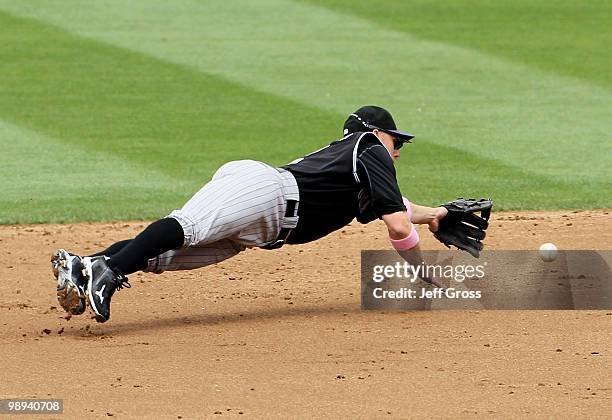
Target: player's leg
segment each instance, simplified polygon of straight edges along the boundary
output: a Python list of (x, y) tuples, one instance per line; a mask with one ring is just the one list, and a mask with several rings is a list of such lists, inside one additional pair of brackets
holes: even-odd
[(83, 259), (84, 270), (88, 281), (86, 290), (90, 305), (95, 314), (97, 322), (106, 322), (110, 316), (110, 306), (112, 297), (115, 291), (125, 286), (130, 287), (125, 275), (146, 269), (149, 260), (167, 251), (179, 248), (183, 245), (184, 239), (183, 229), (176, 219), (170, 218), (165, 218), (152, 223), (127, 244), (109, 258), (101, 257), (87, 257)]
[(124, 275), (128, 275), (134, 272), (143, 270), (147, 267), (149, 259), (153, 258), (169, 250), (181, 248), (184, 242), (184, 234), (183, 229), (178, 221), (173, 218), (164, 218), (152, 223), (127, 244), (117, 252), (111, 255), (107, 262), (108, 266), (113, 270), (118, 272)]
[(248, 248), (230, 239), (223, 239), (216, 242), (168, 251), (154, 258), (150, 259), (147, 268), (143, 271), (159, 274), (166, 271), (189, 270), (200, 268), (220, 262), (236, 255)]
[[(216, 215), (218, 207), (225, 200), (219, 200), (219, 196), (225, 196), (233, 194), (235, 184), (225, 176), (229, 173), (227, 168), (235, 165), (228, 164), (218, 170), (213, 179), (198, 191), (185, 205), (182, 210), (173, 212), (171, 216), (157, 221), (152, 224), (107, 260), (103, 257), (83, 259), (84, 270), (87, 278), (86, 295), (98, 322), (106, 322), (110, 317), (110, 305), (112, 296), (116, 290), (130, 286), (125, 276), (139, 270), (144, 270), (148, 265), (149, 260), (171, 250), (186, 246), (198, 245), (194, 233), (198, 232), (200, 238), (208, 239), (212, 242), (218, 238), (213, 238), (207, 231), (208, 227), (204, 224), (202, 229), (198, 229), (196, 225), (199, 221), (195, 215), (208, 212)], [(219, 232), (221, 237), (225, 232)], [(185, 208), (190, 209), (185, 213)]]
[[(183, 248), (169, 250), (146, 261), (142, 260), (143, 248), (133, 250), (129, 249), (136, 246), (139, 240), (146, 239), (148, 233), (146, 229), (118, 254), (107, 260), (103, 258), (85, 258), (84, 262), (89, 281), (87, 291), (90, 304), (96, 315), (96, 320), (103, 322), (109, 319), (111, 298), (115, 290), (124, 286), (130, 287), (120, 270), (121, 259), (125, 257), (127, 272), (129, 265), (136, 268), (135, 262), (139, 261), (138, 270), (159, 273), (164, 271), (185, 270), (191, 270), (214, 264), (229, 258), (246, 249), (246, 246), (237, 243), (229, 239), (224, 239), (217, 242)], [(150, 252), (157, 252), (150, 249)]]
[(119, 252), (120, 251), (133, 240), (131, 239), (126, 239), (128, 240), (123, 240), (115, 243), (110, 246), (106, 249), (102, 251), (89, 255), (89, 257), (105, 256), (109, 257)]
[(288, 173), (281, 175), (279, 171), (260, 162), (250, 161), (236, 161), (225, 165), (217, 171), (212, 181), (191, 198), (182, 209), (172, 212), (170, 216), (178, 219), (183, 227), (186, 247), (169, 251), (150, 260), (146, 271), (157, 273), (173, 270), (189, 270), (207, 266), (231, 257), (247, 248), (268, 244), (277, 238), (280, 230), (281, 222), (286, 212), (286, 199), (298, 199), (298, 190), (294, 178)]
[[(182, 247), (206, 248), (206, 252), (175, 252), (167, 269), (188, 269), (202, 267), (234, 255), (247, 247), (261, 246), (277, 239), (286, 207), (284, 179), (277, 170), (260, 162), (250, 161), (238, 161), (227, 164), (218, 170), (213, 179), (201, 189), (179, 210), (172, 212), (169, 217), (151, 225), (107, 261), (103, 257), (83, 259), (88, 279), (87, 296), (99, 322), (105, 322), (110, 316), (110, 299), (115, 291), (128, 284), (124, 274), (147, 268), (150, 260), (168, 251)], [(217, 242), (226, 243), (223, 249), (206, 246)], [(289, 189), (297, 195), (297, 185), (294, 180)]]
[(104, 288), (102, 293), (96, 295), (93, 303), (90, 298), (90, 303), (96, 314), (105, 312), (103, 307), (107, 306), (99, 303), (95, 307), (95, 302), (105, 301), (110, 302), (110, 297), (117, 287), (121, 287), (125, 282), (117, 279), (123, 279), (125, 275), (146, 268), (149, 259), (171, 249), (181, 247), (183, 235), (181, 226), (173, 219), (161, 219), (151, 224), (134, 239), (117, 242), (105, 250), (84, 258), (61, 249), (56, 252), (52, 258), (52, 268), (57, 281), (57, 292), (58, 302), (66, 311), (75, 315), (81, 314), (85, 311), (87, 291), (93, 281), (91, 274), (95, 267), (96, 272), (105, 272), (106, 274), (95, 278), (97, 290)]

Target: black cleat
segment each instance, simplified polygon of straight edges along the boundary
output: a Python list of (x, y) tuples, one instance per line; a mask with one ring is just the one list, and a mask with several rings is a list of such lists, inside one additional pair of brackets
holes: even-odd
[(70, 253), (60, 248), (52, 257), (51, 261), (52, 265), (52, 269), (57, 281), (57, 295), (58, 301), (64, 310), (74, 315), (80, 315), (85, 311), (86, 307), (85, 293), (86, 279), (83, 274), (83, 266), (81, 257)]
[(90, 306), (95, 314), (95, 318), (97, 322), (106, 322), (110, 317), (110, 307), (111, 299), (115, 291), (124, 287), (131, 287), (128, 281), (128, 278), (123, 275), (112, 270), (108, 265), (105, 257), (85, 257), (83, 260), (85, 274), (88, 280), (87, 291), (87, 295)]

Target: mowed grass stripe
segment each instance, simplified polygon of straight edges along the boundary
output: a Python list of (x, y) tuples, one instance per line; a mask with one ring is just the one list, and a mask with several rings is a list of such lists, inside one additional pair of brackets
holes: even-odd
[(558, 209), (585, 209), (585, 203), (595, 208), (612, 208), (612, 201), (609, 195), (601, 192), (609, 190), (611, 184), (602, 182), (564, 183), (557, 179), (531, 173), (522, 172), (514, 166), (504, 165), (496, 160), (479, 157), (462, 150), (438, 144), (417, 142), (403, 148), (401, 168), (398, 177), (403, 192), (409, 194), (410, 200), (438, 205), (460, 195), (467, 197), (492, 197), (495, 202), (495, 210)]
[(0, 121), (0, 146), (2, 150), (0, 201), (0, 224), (130, 219), (143, 219), (161, 216), (181, 203), (187, 191), (195, 186), (191, 183), (175, 179), (160, 172), (143, 168), (129, 161), (103, 152), (64, 143), (53, 138)]
[(554, 73), (583, 79), (600, 85), (608, 90), (612, 89), (612, 55), (604, 53), (612, 43), (612, 2), (601, 0), (543, 0), (536, 2), (532, 0), (515, 0), (511, 2), (484, 0), (458, 0), (437, 2), (428, 0), (381, 1), (328, 0), (296, 0), (304, 3), (324, 7), (338, 13), (351, 15), (428, 40), (437, 41), (479, 50), (489, 54), (509, 59)]
[[(516, 167), (522, 173), (553, 177), (559, 182), (581, 185), (590, 182), (609, 183), (612, 176), (609, 108), (612, 94), (598, 86), (573, 78), (537, 71), (530, 67), (448, 44), (421, 40), (401, 31), (390, 30), (376, 23), (323, 8), (281, 0), (219, 2), (186, 0), (176, 2), (148, 1), (119, 2), (107, 0), (83, 7), (79, 1), (34, 1), (26, 4), (0, 0), (0, 7), (15, 13), (47, 21), (73, 32), (236, 81), (255, 89), (342, 114), (360, 104), (375, 102), (386, 105), (395, 112), (401, 125), (412, 128), (420, 139), (454, 147)], [(483, 37), (496, 35), (482, 32)]]

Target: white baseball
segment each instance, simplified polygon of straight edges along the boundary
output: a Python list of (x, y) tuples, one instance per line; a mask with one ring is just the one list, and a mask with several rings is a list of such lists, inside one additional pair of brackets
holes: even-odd
[(539, 250), (539, 254), (542, 260), (546, 262), (551, 262), (555, 260), (557, 256), (558, 252), (557, 248), (554, 244), (550, 243), (545, 243), (540, 246)]

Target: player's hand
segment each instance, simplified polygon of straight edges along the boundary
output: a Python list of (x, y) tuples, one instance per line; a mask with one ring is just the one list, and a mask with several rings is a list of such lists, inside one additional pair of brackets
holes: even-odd
[(444, 218), (448, 213), (448, 209), (444, 208), (446, 207), (441, 207), (443, 206), (435, 208), (435, 215), (433, 219), (428, 223), (429, 227), (430, 232), (436, 232), (438, 229), (440, 220)]

